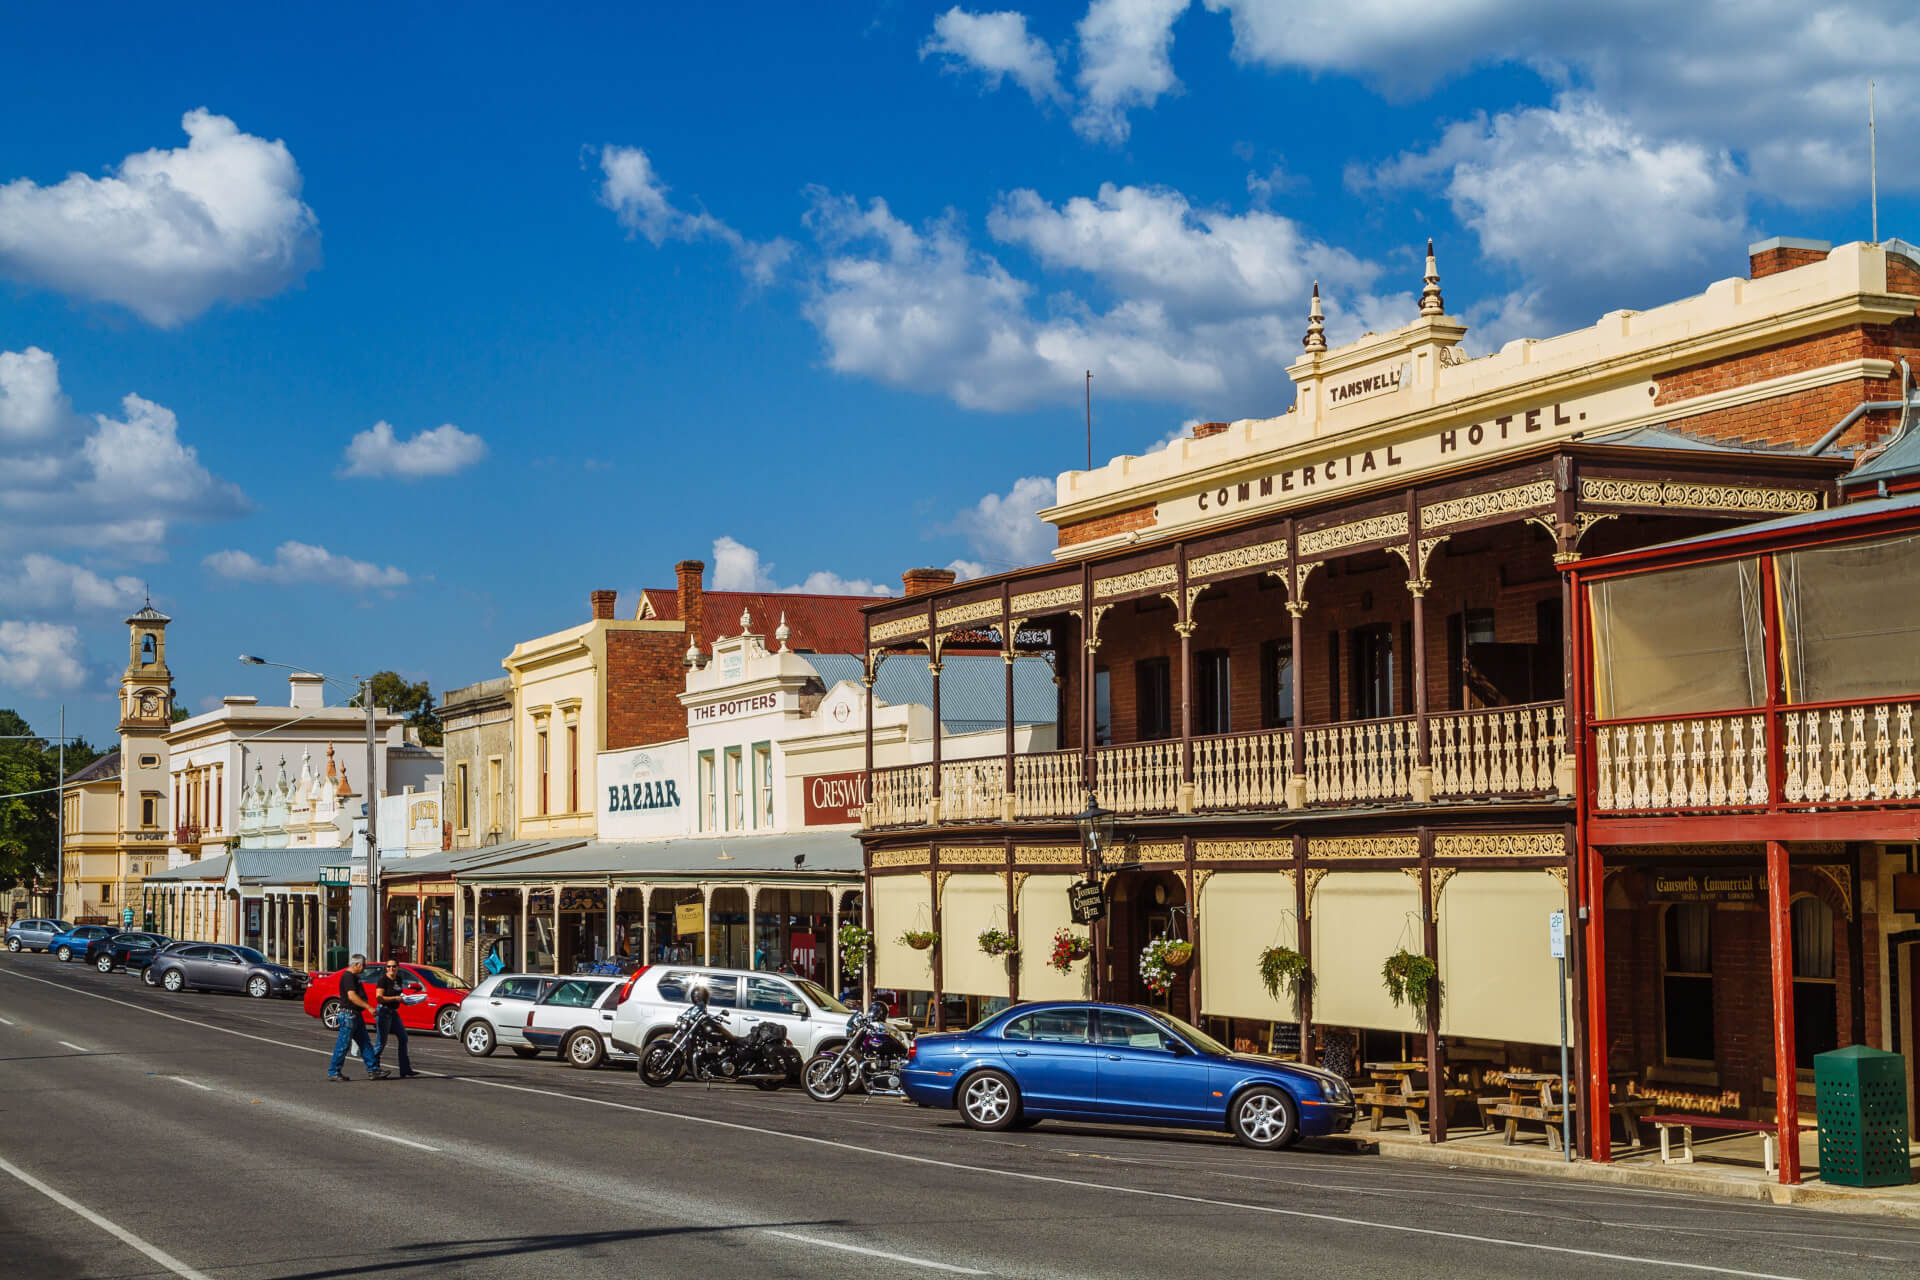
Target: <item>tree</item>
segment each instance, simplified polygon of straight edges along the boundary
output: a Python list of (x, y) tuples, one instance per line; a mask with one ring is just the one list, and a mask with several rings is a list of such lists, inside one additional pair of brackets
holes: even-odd
[[(30, 725), (13, 710), (0, 709), (0, 891), (54, 876), (58, 863), (55, 847), (58, 827), (59, 744), (35, 735)], [(65, 762), (68, 776), (90, 765), (101, 753), (79, 738), (66, 745)]]
[[(417, 730), (421, 744), (428, 746), (441, 746), (443, 738), (441, 725), (434, 706), (433, 698), (428, 681), (409, 682), (395, 672), (388, 670), (375, 673), (371, 678), (374, 703), (405, 715), (408, 724)], [(350, 705), (362, 706), (361, 699), (357, 694)]]

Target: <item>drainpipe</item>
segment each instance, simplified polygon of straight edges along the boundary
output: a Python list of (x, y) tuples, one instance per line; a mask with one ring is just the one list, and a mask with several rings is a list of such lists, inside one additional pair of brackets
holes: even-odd
[(1818, 456), (1825, 452), (1863, 416), (1870, 412), (1896, 410), (1901, 410), (1901, 420), (1888, 445), (1904, 436), (1909, 426), (1913, 409), (1920, 406), (1912, 397), (1912, 374), (1906, 359), (1902, 357), (1899, 361), (1902, 375), (1901, 400), (1865, 402), (1855, 407), (1806, 452), (1805, 456)]

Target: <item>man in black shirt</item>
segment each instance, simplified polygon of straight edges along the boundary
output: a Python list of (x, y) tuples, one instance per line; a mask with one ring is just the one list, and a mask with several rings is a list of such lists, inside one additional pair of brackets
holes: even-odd
[(332, 1081), (344, 1081), (348, 1079), (341, 1070), (350, 1043), (357, 1046), (369, 1079), (387, 1078), (392, 1074), (380, 1069), (377, 1057), (368, 1036), (365, 1015), (374, 1009), (366, 994), (361, 977), (365, 964), (365, 956), (357, 954), (351, 958), (350, 966), (340, 974), (340, 1011), (338, 1035), (326, 1077)]
[(376, 1061), (383, 1057), (390, 1034), (398, 1040), (399, 1077), (410, 1078), (418, 1074), (411, 1067), (408, 1048), (408, 1033), (400, 1015), (400, 1006), (404, 998), (403, 982), (397, 961), (389, 958), (377, 983), (378, 1012), (377, 1019), (377, 1038), (374, 1050)]

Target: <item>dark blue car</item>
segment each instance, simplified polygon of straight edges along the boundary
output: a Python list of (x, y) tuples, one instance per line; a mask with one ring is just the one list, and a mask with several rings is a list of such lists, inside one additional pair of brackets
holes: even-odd
[(117, 930), (105, 926), (91, 925), (79, 925), (55, 936), (50, 941), (49, 948), (59, 961), (65, 962), (84, 958), (93, 943), (112, 937)]
[(1156, 1010), (1134, 1006), (1079, 1002), (1017, 1005), (962, 1033), (922, 1035), (915, 1043), (901, 1082), (908, 1097), (922, 1106), (958, 1109), (968, 1126), (984, 1130), (1030, 1127), (1045, 1118), (1227, 1131), (1245, 1145), (1266, 1150), (1290, 1146), (1301, 1137), (1346, 1132), (1354, 1120), (1353, 1092), (1339, 1075), (1306, 1065), (1234, 1052), (1183, 1021)]

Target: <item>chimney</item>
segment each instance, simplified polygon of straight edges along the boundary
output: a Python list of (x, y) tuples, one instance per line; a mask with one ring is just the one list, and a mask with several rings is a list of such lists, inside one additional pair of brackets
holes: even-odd
[(603, 589), (590, 592), (591, 617), (596, 620), (614, 620), (617, 600), (617, 591)]
[(678, 614), (692, 643), (697, 644), (703, 639), (703, 580), (705, 564), (698, 560), (685, 560), (676, 564)]
[(1192, 431), (1192, 438), (1196, 440), (1204, 439), (1225, 432), (1229, 427), (1231, 423), (1223, 422), (1203, 422), (1195, 425)]
[(1755, 280), (1825, 259), (1833, 247), (1829, 241), (1788, 237), (1775, 237), (1749, 245), (1750, 278)]
[(290, 696), (289, 706), (296, 709), (315, 710), (324, 705), (324, 676), (297, 671), (289, 676)]
[(927, 567), (905, 570), (902, 575), (903, 595), (909, 597), (927, 593), (952, 585), (956, 579), (955, 570)]

